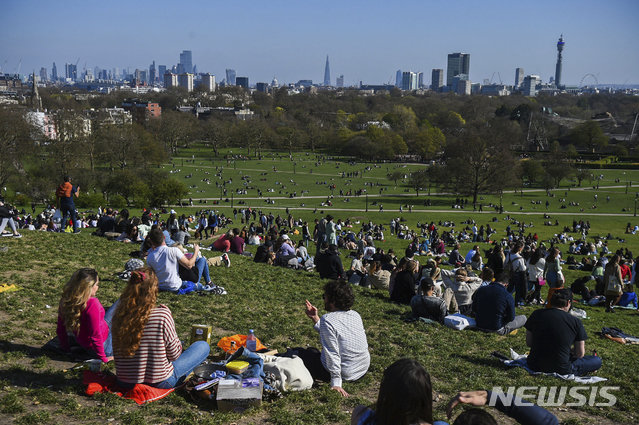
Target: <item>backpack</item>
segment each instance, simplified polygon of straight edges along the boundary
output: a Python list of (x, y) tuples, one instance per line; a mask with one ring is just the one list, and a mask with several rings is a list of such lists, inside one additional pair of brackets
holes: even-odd
[(511, 281), (510, 280), (514, 273), (513, 266), (512, 258), (510, 252), (507, 257), (505, 264), (504, 262), (503, 274), (503, 278), (505, 282)]

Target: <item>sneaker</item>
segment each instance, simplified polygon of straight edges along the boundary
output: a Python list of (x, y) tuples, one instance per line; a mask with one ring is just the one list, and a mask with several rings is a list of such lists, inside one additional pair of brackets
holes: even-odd
[(230, 267), (231, 264), (230, 259), (227, 253), (223, 253), (221, 257), (222, 257), (222, 261), (225, 263), (227, 268)]
[(22, 238), (22, 235), (20, 234), (14, 234), (13, 237), (16, 238)]
[(10, 233), (2, 233), (2, 235), (0, 236), (5, 237), (9, 237), (14, 236)]
[(212, 293), (216, 295), (227, 295), (227, 292), (223, 287), (219, 286), (215, 286), (209, 291)]
[(80, 229), (76, 229), (72, 232), (75, 234), (77, 234), (81, 233), (81, 230)]

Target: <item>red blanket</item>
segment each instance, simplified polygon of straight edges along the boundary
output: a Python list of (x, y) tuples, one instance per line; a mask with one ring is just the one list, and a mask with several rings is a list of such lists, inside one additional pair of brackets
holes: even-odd
[(121, 388), (117, 383), (115, 376), (102, 373), (85, 370), (83, 373), (83, 384), (87, 386), (85, 393), (90, 396), (99, 392), (110, 392), (127, 399), (131, 399), (140, 405), (162, 399), (174, 391), (174, 388), (170, 389), (161, 389), (142, 384), (136, 384), (133, 388), (129, 390)]

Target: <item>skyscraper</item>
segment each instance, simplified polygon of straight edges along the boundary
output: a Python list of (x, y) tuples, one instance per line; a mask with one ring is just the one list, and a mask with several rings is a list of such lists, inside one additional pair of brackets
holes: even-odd
[(248, 89), (249, 87), (249, 78), (247, 77), (237, 77), (236, 80), (236, 85), (243, 88)]
[(424, 73), (422, 72), (418, 72), (417, 75), (417, 88), (419, 89), (423, 88), (424, 84), (423, 79)]
[(342, 73), (336, 80), (336, 86), (339, 88), (343, 88), (344, 86), (344, 76)]
[(58, 78), (57, 69), (55, 62), (53, 62), (51, 73), (51, 80), (53, 81), (57, 81)]
[(416, 90), (418, 87), (418, 78), (417, 74), (411, 71), (406, 71), (402, 73), (402, 80), (401, 89), (409, 91), (412, 90)]
[(330, 72), (329, 59), (327, 54), (326, 61), (324, 75), (324, 80), (323, 85), (326, 86), (330, 86), (331, 84)]
[(524, 75), (524, 69), (522, 68), (516, 68), (515, 75), (515, 82), (514, 86), (515, 88), (519, 88), (523, 81)]
[(557, 88), (561, 88), (562, 59), (562, 52), (564, 48), (563, 34), (562, 33), (557, 43), (557, 59), (555, 77), (555, 84)]
[(226, 85), (228, 86), (232, 86), (236, 85), (236, 71), (233, 69), (226, 69)]
[(39, 74), (39, 77), (41, 82), (45, 82), (48, 80), (48, 76), (47, 71), (45, 67), (41, 67)]
[(157, 75), (156, 75), (158, 80), (162, 81), (163, 77), (167, 70), (166, 66), (164, 65), (159, 65), (158, 68)]
[(470, 58), (470, 54), (462, 53), (453, 53), (448, 55), (446, 85), (450, 86), (454, 89), (456, 88), (452, 86), (453, 82), (453, 78), (457, 75), (462, 74), (469, 75)]
[(155, 61), (153, 61), (149, 68), (149, 84), (153, 84), (156, 82), (157, 78)]
[(77, 79), (77, 65), (73, 64), (65, 64), (65, 77), (74, 81), (78, 80)]
[(402, 78), (403, 78), (401, 69), (398, 69), (396, 72), (396, 79), (395, 86), (399, 88), (401, 88), (402, 84)]
[(444, 73), (443, 69), (433, 69), (432, 71), (431, 84), (431, 89), (434, 91), (440, 91), (441, 87), (443, 87), (443, 81)]
[(536, 87), (541, 80), (539, 76), (535, 75), (529, 75), (524, 78), (521, 88), (522, 93), (524, 96), (528, 96), (535, 97), (537, 92)]
[(183, 72), (188, 73), (192, 73), (193, 71), (192, 56), (192, 52), (189, 50), (184, 50), (180, 55), (180, 60), (179, 64), (180, 64), (183, 71)]

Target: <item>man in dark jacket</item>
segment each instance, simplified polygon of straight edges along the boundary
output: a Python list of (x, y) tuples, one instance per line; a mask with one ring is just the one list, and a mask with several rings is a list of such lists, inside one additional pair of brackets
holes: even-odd
[(477, 327), (484, 330), (495, 332), (501, 335), (506, 335), (517, 329), (523, 327), (526, 323), (526, 315), (515, 316), (515, 304), (512, 295), (508, 293), (507, 289), (508, 283), (503, 283), (505, 276), (501, 276), (500, 279), (490, 283), (489, 285), (480, 287), (473, 296), (472, 309), (475, 315)]
[(414, 317), (421, 317), (443, 323), (444, 319), (447, 314), (447, 308), (443, 299), (434, 295), (435, 284), (430, 277), (427, 277), (422, 280), (417, 294), (412, 298), (410, 303), (412, 311)]
[[(6, 206), (0, 197), (0, 235), (5, 236), (12, 236), (18, 238), (22, 237), (22, 235), (18, 233), (14, 219), (13, 220), (14, 214), (12, 209)], [(8, 224), (13, 233), (4, 235), (2, 233), (7, 225)]]
[(345, 279), (345, 274), (339, 254), (337, 246), (331, 243), (326, 250), (321, 251), (315, 260), (316, 269), (320, 275), (321, 278), (332, 279)]

